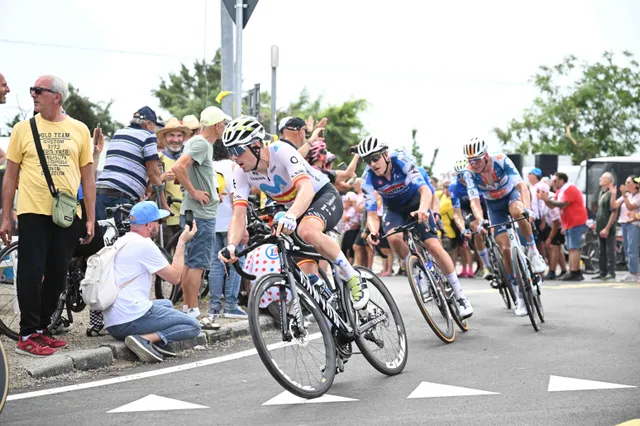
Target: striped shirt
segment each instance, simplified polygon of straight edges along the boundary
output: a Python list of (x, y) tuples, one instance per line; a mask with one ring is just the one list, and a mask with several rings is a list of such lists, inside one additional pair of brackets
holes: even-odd
[(137, 125), (133, 124), (116, 132), (108, 145), (105, 166), (96, 184), (97, 188), (111, 188), (125, 193), (140, 200), (145, 192), (148, 180), (146, 162), (158, 159), (157, 140), (156, 135)]

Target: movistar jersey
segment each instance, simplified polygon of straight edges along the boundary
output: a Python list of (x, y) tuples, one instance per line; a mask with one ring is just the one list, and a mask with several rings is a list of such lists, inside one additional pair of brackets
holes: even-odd
[(400, 207), (408, 203), (413, 196), (417, 194), (420, 187), (425, 186), (430, 186), (427, 172), (422, 168), (422, 172), (407, 155), (401, 152), (394, 152), (389, 155), (391, 171), (391, 180), (387, 180), (385, 176), (378, 176), (367, 166), (362, 176), (363, 183), (362, 190), (365, 196), (366, 209), (368, 212), (377, 210), (375, 191), (379, 193), (385, 206), (392, 208), (396, 207)]
[(470, 199), (479, 199), (481, 194), (486, 200), (498, 200), (508, 195), (515, 187), (519, 183), (524, 182), (512, 161), (503, 153), (490, 156), (490, 161), (493, 162), (493, 181), (490, 185), (482, 173), (475, 173), (471, 170), (471, 166), (468, 166), (468, 170), (464, 172), (464, 178), (467, 185), (468, 194)]
[(270, 144), (266, 147), (268, 155), (268, 167), (266, 175), (253, 171), (245, 173), (239, 166), (234, 169), (234, 193), (233, 204), (248, 205), (248, 199), (251, 187), (258, 188), (274, 201), (287, 207), (291, 206), (297, 194), (296, 184), (302, 180), (307, 179), (311, 181), (314, 191), (317, 192), (330, 181), (327, 176), (312, 167), (302, 157), (295, 148), (286, 143), (278, 141)]

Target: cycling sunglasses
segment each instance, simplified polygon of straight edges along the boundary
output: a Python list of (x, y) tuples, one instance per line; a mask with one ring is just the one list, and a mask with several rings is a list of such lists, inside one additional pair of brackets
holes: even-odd
[(364, 160), (365, 164), (371, 164), (372, 162), (376, 162), (380, 160), (382, 158), (382, 154), (380, 153), (376, 153), (365, 157), (363, 157), (363, 162)]
[(468, 163), (471, 164), (475, 164), (480, 163), (483, 159), (483, 157), (478, 158), (468, 159)]
[(247, 150), (246, 146), (234, 146), (232, 147), (228, 147), (227, 149), (231, 157), (239, 157)]
[(54, 91), (54, 90), (37, 86), (35, 87), (30, 87), (30, 93), (34, 93), (34, 91), (37, 96), (41, 95), (44, 91), (54, 94), (58, 93)]

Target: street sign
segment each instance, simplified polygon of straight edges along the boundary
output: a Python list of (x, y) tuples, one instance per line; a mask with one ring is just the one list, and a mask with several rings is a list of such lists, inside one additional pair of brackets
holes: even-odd
[(259, 119), (260, 109), (260, 83), (254, 85), (254, 88), (249, 90), (247, 97), (248, 110), (248, 114)]
[[(258, 0), (242, 0), (245, 6), (243, 12), (243, 29), (245, 28), (249, 19), (257, 4)], [(232, 19), (235, 24), (236, 16), (235, 6), (236, 4), (236, 0), (222, 0), (227, 9)]]

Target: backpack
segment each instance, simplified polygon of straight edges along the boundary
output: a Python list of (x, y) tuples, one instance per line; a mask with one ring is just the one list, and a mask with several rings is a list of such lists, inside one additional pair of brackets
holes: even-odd
[(84, 302), (88, 306), (90, 310), (101, 311), (106, 310), (114, 304), (120, 291), (135, 280), (137, 276), (119, 286), (116, 283), (114, 265), (115, 258), (119, 250), (132, 240), (122, 242), (120, 238), (112, 246), (107, 246), (88, 258), (85, 276), (80, 285)]

